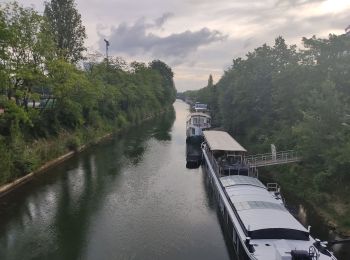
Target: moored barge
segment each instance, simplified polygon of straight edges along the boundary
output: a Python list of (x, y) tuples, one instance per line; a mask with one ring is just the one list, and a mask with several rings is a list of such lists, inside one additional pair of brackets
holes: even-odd
[(246, 150), (226, 132), (220, 131), (204, 131), (204, 142), (202, 146), (205, 168), (216, 195), (226, 231), (239, 260), (243, 259), (264, 260), (336, 260), (335, 256), (327, 248), (326, 244), (312, 237), (309, 228), (307, 229), (292, 216), (285, 206), (277, 184), (271, 184), (266, 187), (258, 178), (258, 172), (245, 163)]
[(186, 142), (189, 143), (198, 143), (200, 144), (203, 140), (203, 132), (204, 130), (208, 130), (211, 126), (211, 119), (210, 115), (207, 114), (202, 112), (193, 112), (195, 113), (190, 113), (186, 121)]

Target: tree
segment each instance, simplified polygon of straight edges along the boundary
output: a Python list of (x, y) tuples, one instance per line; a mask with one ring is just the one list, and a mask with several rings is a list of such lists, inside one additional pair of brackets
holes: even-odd
[(4, 5), (2, 23), (0, 30), (6, 33), (1, 33), (2, 37), (0, 44), (1, 53), (0, 55), (2, 70), (1, 74), (4, 78), (3, 83), (6, 88), (6, 93), (9, 99), (15, 98), (17, 104), (27, 107), (28, 101), (34, 99), (32, 88), (43, 80), (45, 72), (45, 63), (52, 58), (53, 47), (53, 43), (50, 37), (43, 32), (46, 25), (45, 20), (36, 11), (31, 8), (26, 8), (15, 2)]
[(213, 83), (213, 78), (211, 74), (210, 73), (208, 80), (208, 87), (213, 87), (214, 86)]
[(83, 59), (82, 52), (86, 50), (84, 46), (84, 40), (86, 37), (85, 27), (82, 25), (81, 16), (76, 9), (76, 5), (73, 0), (51, 0), (51, 2), (45, 2), (45, 8), (44, 15), (47, 19), (49, 23), (50, 30), (53, 35), (54, 40), (56, 44), (57, 50), (57, 55), (70, 62), (75, 63), (80, 60)]
[(165, 98), (164, 103), (169, 102), (174, 102), (176, 98), (176, 92), (175, 85), (173, 80), (174, 74), (172, 70), (168, 65), (163, 62), (159, 60), (154, 60), (149, 64), (152, 70), (158, 71), (162, 78), (162, 83), (165, 93)]

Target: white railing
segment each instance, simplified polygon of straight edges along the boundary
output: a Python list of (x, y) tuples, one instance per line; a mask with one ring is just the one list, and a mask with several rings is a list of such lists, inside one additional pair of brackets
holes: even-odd
[(193, 126), (203, 128), (210, 128), (211, 125), (208, 123), (188, 123), (187, 126)]
[(248, 165), (258, 167), (273, 165), (297, 162), (301, 160), (301, 158), (298, 154), (298, 152), (293, 150), (288, 150), (290, 151), (282, 151), (275, 154), (270, 153), (247, 156), (245, 157), (245, 161)]
[(259, 177), (258, 172), (258, 171), (257, 167), (253, 166), (251, 166), (249, 167), (248, 176), (251, 177), (257, 178)]

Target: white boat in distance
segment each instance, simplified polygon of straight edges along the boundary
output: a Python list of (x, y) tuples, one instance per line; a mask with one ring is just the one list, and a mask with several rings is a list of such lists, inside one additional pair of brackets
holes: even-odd
[(205, 168), (217, 199), (226, 230), (239, 260), (336, 260), (335, 256), (327, 248), (326, 244), (312, 237), (309, 228), (307, 229), (291, 215), (285, 206), (277, 184), (268, 184), (267, 188), (258, 178), (257, 171), (253, 171), (245, 163), (246, 150), (227, 133), (223, 131), (204, 131), (204, 137), (205, 141), (202, 145)]
[(205, 104), (199, 102), (196, 102), (193, 107), (193, 110), (196, 112), (208, 112), (208, 106), (209, 105)]
[(195, 113), (190, 113), (186, 121), (186, 142), (201, 142), (203, 139), (203, 132), (204, 130), (208, 130), (211, 126), (211, 118), (208, 114), (200, 112), (193, 112)]

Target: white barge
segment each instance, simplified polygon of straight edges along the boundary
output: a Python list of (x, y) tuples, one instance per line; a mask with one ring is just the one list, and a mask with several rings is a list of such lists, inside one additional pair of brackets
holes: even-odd
[(200, 112), (193, 112), (195, 113), (190, 113), (186, 121), (186, 142), (195, 142), (199, 143), (202, 142), (203, 138), (203, 132), (204, 130), (208, 130), (211, 126), (211, 118), (208, 114)]
[(244, 159), (246, 150), (227, 133), (222, 131), (204, 131), (204, 137), (205, 141), (202, 146), (205, 168), (216, 195), (226, 231), (239, 260), (253, 259), (260, 260), (336, 260), (335, 256), (327, 249), (326, 244), (312, 237), (307, 229), (292, 216), (285, 206), (277, 185), (271, 185), (265, 186), (257, 177), (257, 172), (247, 166)]

